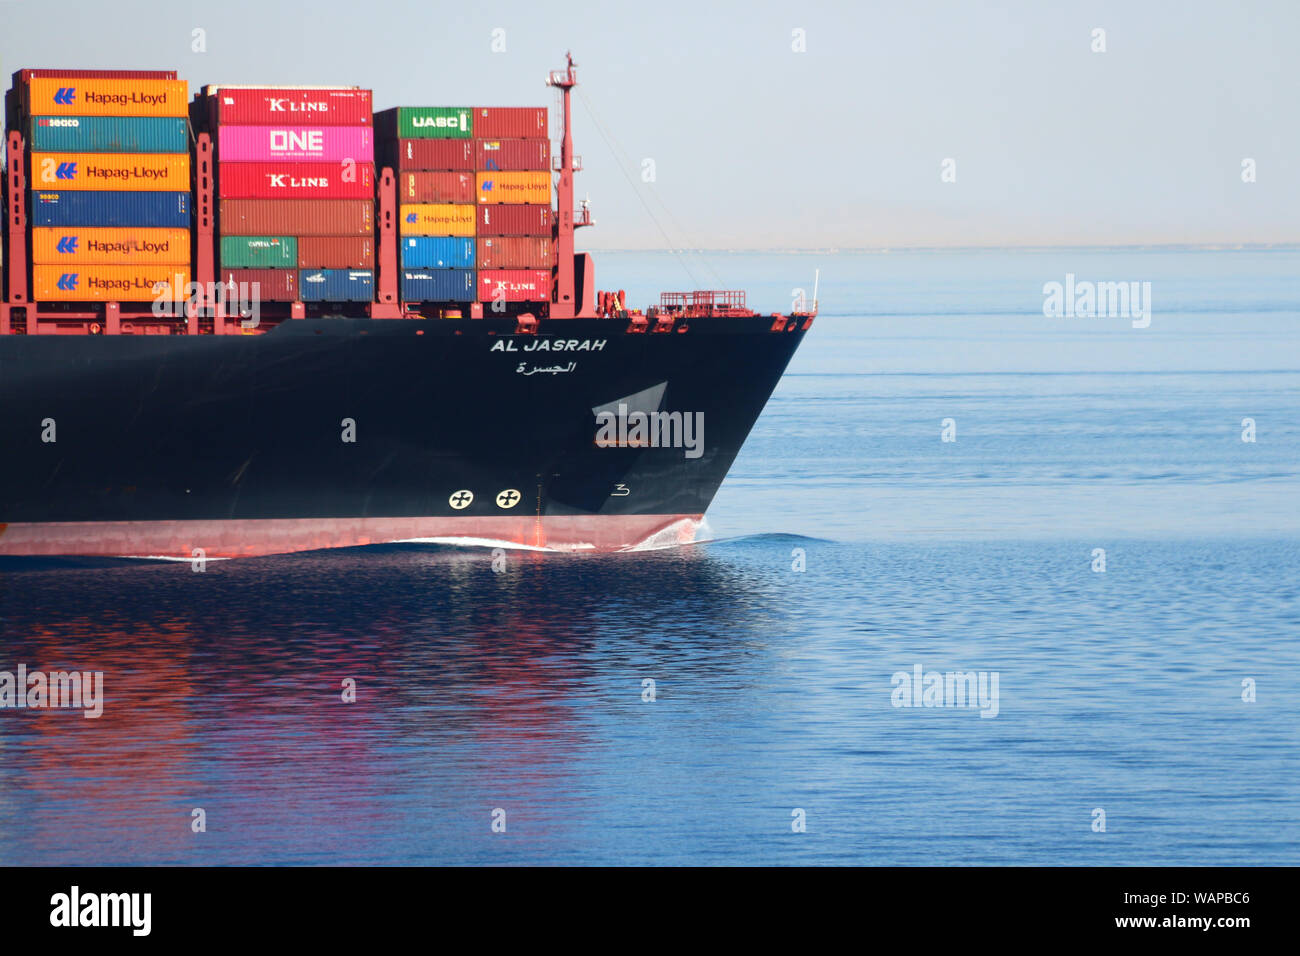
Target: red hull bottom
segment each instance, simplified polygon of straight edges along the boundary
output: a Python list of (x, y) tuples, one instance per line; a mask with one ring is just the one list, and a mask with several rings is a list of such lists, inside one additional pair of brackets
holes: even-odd
[(559, 551), (615, 551), (692, 542), (703, 515), (648, 515), (644, 516), (576, 515), (572, 516), (253, 519), (229, 520), (22, 523), (0, 524), (0, 555), (146, 557), (186, 559), (245, 557), (332, 548), (403, 542), (419, 542), (531, 548)]

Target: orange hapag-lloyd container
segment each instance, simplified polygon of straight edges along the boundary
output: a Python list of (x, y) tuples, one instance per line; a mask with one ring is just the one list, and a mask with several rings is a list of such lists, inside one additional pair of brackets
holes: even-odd
[(509, 203), (514, 204), (549, 204), (551, 200), (551, 176), (550, 172), (495, 171), (491, 172), (480, 172), (476, 173), (477, 201), (481, 204)]
[(188, 155), (164, 153), (31, 153), (31, 179), (34, 187), (44, 189), (113, 191), (188, 191), (190, 187), (190, 167)]
[(31, 230), (32, 242), (31, 262), (44, 265), (83, 264), (153, 265), (157, 264), (188, 265), (191, 254), (191, 235), (187, 229), (82, 227), (35, 227)]
[(37, 301), (69, 301), (74, 302), (107, 301), (142, 302), (184, 300), (190, 277), (189, 265), (70, 265), (35, 265), (32, 270), (33, 280), (32, 300)]
[(428, 236), (450, 236), (471, 237), (475, 235), (475, 206), (471, 204), (454, 204), (448, 203), (420, 204), (402, 204), (399, 215), (401, 235)]
[(53, 116), (149, 116), (188, 117), (188, 85), (186, 81), (136, 78), (88, 78), (71, 75), (64, 77), (44, 76), (32, 78), (20, 94), (28, 115)]

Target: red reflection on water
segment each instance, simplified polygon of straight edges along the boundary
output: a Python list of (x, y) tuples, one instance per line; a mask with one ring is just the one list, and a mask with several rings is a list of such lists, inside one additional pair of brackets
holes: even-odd
[(188, 841), (187, 810), (183, 799), (193, 780), (195, 739), (185, 702), (194, 692), (194, 682), (186, 665), (191, 628), (189, 620), (169, 619), (143, 631), (100, 630), (89, 619), (77, 619), (56, 629), (40, 625), (25, 632), (21, 649), (10, 649), (23, 659), (4, 662), (4, 670), (25, 663), (29, 671), (103, 672), (102, 715), (88, 719), (78, 710), (13, 710), (5, 716), (6, 730), (22, 743), (11, 768), (13, 786), (29, 791), (34, 812), (25, 823), (25, 838), (38, 848), (68, 846), (74, 838), (93, 843), (121, 841), (127, 854), (131, 842), (145, 838), (150, 856), (183, 854)]

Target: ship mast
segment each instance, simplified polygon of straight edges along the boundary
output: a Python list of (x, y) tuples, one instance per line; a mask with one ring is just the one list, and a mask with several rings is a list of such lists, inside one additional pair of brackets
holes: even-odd
[(557, 188), (557, 214), (555, 248), (557, 268), (550, 314), (554, 318), (572, 318), (576, 315), (574, 244), (574, 228), (592, 224), (585, 204), (580, 218), (575, 223), (573, 174), (582, 168), (580, 157), (574, 155), (573, 149), (570, 92), (577, 83), (574, 61), (571, 52), (566, 54), (566, 70), (550, 72), (547, 84), (561, 90), (563, 126), (560, 156), (555, 164), (559, 177)]

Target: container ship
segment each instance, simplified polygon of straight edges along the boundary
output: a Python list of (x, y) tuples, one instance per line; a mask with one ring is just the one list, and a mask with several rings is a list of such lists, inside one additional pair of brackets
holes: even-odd
[(409, 541), (472, 541), (564, 551), (610, 551), (693, 540), (704, 513), (815, 316), (816, 299), (785, 314), (758, 314), (739, 291), (665, 292), (654, 306), (631, 308), (622, 291), (597, 289), (592, 255), (575, 251), (575, 230), (593, 224), (586, 203), (575, 209), (570, 92), (578, 80), (572, 55), (546, 82), (559, 90), (561, 129), (554, 154), (546, 107), (400, 107), (374, 112), (370, 90), (355, 88), (206, 86), (193, 96), (174, 71), (21, 70), (6, 97), (4, 299), (0, 307), (0, 555), (222, 558)]

